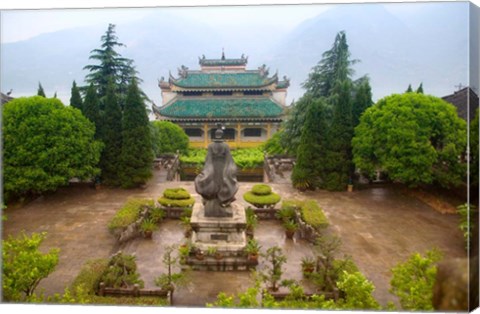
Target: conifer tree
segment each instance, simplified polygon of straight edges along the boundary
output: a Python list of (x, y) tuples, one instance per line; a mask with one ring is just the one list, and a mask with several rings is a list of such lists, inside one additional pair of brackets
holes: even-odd
[(37, 93), (38, 96), (46, 97), (45, 91), (44, 90), (40, 82), (39, 85)]
[(413, 90), (411, 86), (411, 84), (409, 84), (408, 89), (407, 87), (406, 93), (410, 93), (414, 91)]
[(423, 83), (420, 83), (419, 87), (417, 88), (416, 93), (418, 93), (423, 94), (424, 92), (423, 87)]
[(352, 118), (354, 129), (358, 125), (360, 117), (365, 110), (373, 104), (371, 87), (369, 82), (368, 77), (363, 77), (354, 83), (354, 96), (352, 112), (353, 117)]
[(110, 185), (118, 186), (121, 184), (120, 175), (121, 170), (122, 138), (122, 113), (115, 91), (115, 87), (112, 81), (110, 81), (107, 90), (105, 101), (105, 109), (104, 114), (102, 117), (102, 140), (105, 144), (100, 161), (100, 167), (102, 171), (102, 180), (105, 184)]
[(73, 82), (71, 90), (70, 107), (71, 106), (78, 109), (82, 111), (82, 105), (83, 107), (82, 100), (78, 86), (77, 86), (75, 81), (73, 81)]
[(146, 182), (152, 175), (152, 163), (154, 155), (152, 150), (151, 135), (149, 127), (149, 123), (144, 101), (135, 79), (132, 79), (128, 91), (123, 113), (122, 128), (121, 178), (122, 182), (122, 187), (128, 188), (137, 186)]
[(309, 96), (304, 96), (303, 102), (308, 104), (305, 121), (297, 153), (297, 157), (295, 166), (292, 172), (292, 182), (295, 188), (308, 188), (313, 189), (319, 185), (319, 181), (324, 175), (322, 169), (324, 161), (325, 137), (326, 124), (325, 117), (325, 104), (322, 99), (315, 99)]
[(100, 119), (99, 102), (96, 90), (93, 84), (90, 84), (86, 94), (82, 112), (90, 121), (94, 123), (96, 128), (95, 137), (97, 139), (101, 138), (100, 133), (100, 123), (101, 123)]
[(57, 93), (56, 90), (53, 96), (53, 98), (57, 98)]

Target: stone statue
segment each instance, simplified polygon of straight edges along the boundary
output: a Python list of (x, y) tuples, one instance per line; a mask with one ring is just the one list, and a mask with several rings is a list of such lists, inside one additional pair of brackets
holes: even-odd
[(238, 189), (236, 177), (236, 166), (234, 162), (228, 145), (223, 141), (223, 131), (220, 126), (215, 133), (215, 141), (208, 146), (208, 151), (203, 171), (195, 178), (195, 188), (198, 194), (202, 196), (205, 210), (204, 217), (232, 217), (232, 211), (230, 205), (235, 199), (235, 195)]

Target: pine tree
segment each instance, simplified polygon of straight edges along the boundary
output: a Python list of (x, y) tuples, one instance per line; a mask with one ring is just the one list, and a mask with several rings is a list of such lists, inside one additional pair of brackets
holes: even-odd
[(100, 102), (100, 109), (104, 110), (104, 100), (107, 91), (108, 81), (112, 80), (116, 87), (117, 98), (123, 108), (129, 83), (132, 78), (136, 78), (137, 82), (140, 80), (136, 77), (137, 72), (134, 67), (132, 60), (121, 56), (114, 48), (126, 46), (119, 42), (115, 32), (115, 24), (109, 24), (107, 31), (101, 38), (101, 48), (92, 50), (89, 59), (99, 61), (99, 64), (85, 66), (84, 69), (90, 71), (86, 76), (85, 81), (90, 84), (94, 84), (97, 89)]
[(122, 187), (128, 188), (137, 186), (145, 183), (152, 175), (152, 162), (154, 157), (152, 148), (151, 137), (148, 118), (143, 99), (135, 79), (132, 79), (128, 91), (123, 114), (122, 127), (122, 134), (121, 173)]
[(100, 167), (102, 171), (102, 180), (105, 184), (117, 186), (121, 185), (120, 174), (122, 147), (122, 112), (115, 93), (115, 87), (112, 81), (110, 81), (107, 90), (105, 101), (105, 111), (102, 120), (103, 133), (101, 138), (105, 145), (100, 162)]
[(303, 102), (308, 104), (305, 121), (301, 136), (300, 143), (298, 147), (296, 163), (292, 173), (292, 182), (295, 188), (308, 188), (313, 189), (319, 185), (319, 181), (324, 176), (323, 169), (324, 158), (326, 121), (325, 118), (325, 103), (320, 99), (315, 99), (308, 96), (304, 96)]
[(83, 107), (82, 100), (79, 89), (77, 86), (75, 81), (73, 81), (73, 82), (71, 90), (70, 107), (71, 106), (80, 110), (82, 110), (82, 105)]
[(93, 84), (90, 84), (86, 94), (82, 112), (90, 121), (94, 123), (96, 128), (95, 137), (97, 139), (101, 138), (100, 133), (100, 123), (101, 123), (100, 119), (99, 102), (96, 90)]
[(372, 105), (373, 105), (371, 88), (368, 77), (362, 77), (362, 78), (354, 82), (354, 92), (355, 90), (354, 96), (352, 112), (353, 117), (352, 118), (354, 129), (358, 125), (360, 117), (365, 110)]
[(353, 137), (353, 122), (352, 101), (351, 97), (352, 85), (350, 81), (346, 80), (342, 82), (338, 80), (334, 87), (330, 100), (332, 104), (333, 115), (332, 122), (328, 130), (327, 141), (327, 148), (325, 152), (327, 156), (324, 164), (325, 170), (325, 176), (323, 179), (323, 187), (329, 190), (343, 190), (352, 178), (353, 172), (352, 154), (351, 141)]
[(345, 33), (342, 31), (337, 34), (332, 48), (322, 54), (322, 59), (312, 70), (307, 80), (303, 83), (302, 87), (306, 89), (307, 93), (311, 94), (315, 97), (328, 97), (331, 93), (331, 91), (337, 81), (344, 81), (350, 78), (354, 72), (352, 68), (353, 65), (359, 61), (355, 60), (351, 60)]
[(46, 98), (46, 95), (42, 86), (40, 82), (39, 85), (37, 93), (38, 96), (41, 96)]
[(56, 90), (53, 96), (53, 98), (57, 98), (57, 93)]
[(407, 87), (406, 93), (410, 93), (414, 91), (413, 90), (411, 86), (411, 84), (409, 84), (408, 89)]
[(417, 88), (416, 93), (424, 94), (422, 93), (424, 93), (423, 88), (423, 83), (420, 83), (419, 87)]

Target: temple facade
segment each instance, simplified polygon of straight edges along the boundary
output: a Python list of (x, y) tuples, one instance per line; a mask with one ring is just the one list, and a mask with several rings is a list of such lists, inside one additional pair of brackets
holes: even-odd
[(168, 81), (163, 78), (159, 81), (162, 97), (162, 106), (152, 106), (156, 119), (174, 122), (183, 128), (190, 139), (190, 147), (205, 148), (212, 142), (218, 123), (224, 125), (224, 138), (231, 148), (257, 147), (271, 137), (279, 128), (285, 113), (285, 103), (289, 80), (285, 77), (280, 81), (276, 73), (270, 76), (268, 68), (264, 65), (255, 70), (246, 70), (248, 57), (242, 56), (236, 59), (227, 59), (222, 52), (222, 57), (218, 59), (208, 59), (203, 56), (199, 59), (200, 70), (191, 70), (182, 65), (178, 70), (178, 75), (176, 79), (170, 72)]

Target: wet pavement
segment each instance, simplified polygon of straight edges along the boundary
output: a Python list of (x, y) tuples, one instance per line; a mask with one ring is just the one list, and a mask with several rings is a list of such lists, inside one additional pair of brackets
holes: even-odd
[[(184, 231), (177, 220), (165, 220), (154, 234), (154, 240), (136, 239), (121, 247), (117, 246), (113, 237), (108, 231), (107, 224), (116, 212), (129, 197), (159, 197), (166, 187), (184, 186), (200, 201), (199, 195), (195, 194), (193, 182), (164, 182), (164, 171), (155, 171), (155, 176), (144, 189), (123, 190), (119, 189), (103, 189), (97, 190), (83, 186), (63, 188), (52, 194), (44, 196), (20, 208), (8, 208), (6, 212), (8, 219), (3, 225), (2, 236), (15, 235), (24, 230), (28, 233), (45, 231), (49, 234), (40, 249), (45, 250), (54, 247), (60, 248), (60, 260), (54, 272), (41, 282), (38, 289), (44, 289), (45, 294), (62, 293), (64, 289), (75, 277), (84, 263), (90, 259), (108, 257), (119, 249), (137, 256), (138, 268), (146, 287), (153, 287), (155, 278), (163, 272), (162, 256), (166, 245), (182, 244)], [(445, 257), (465, 257), (463, 237), (458, 228), (459, 218), (455, 215), (442, 215), (423, 203), (403, 194), (391, 186), (375, 186), (350, 193), (318, 191), (301, 193), (292, 189), (290, 184), (272, 184), (272, 189), (284, 198), (315, 198), (324, 210), (331, 223), (330, 230), (342, 238), (341, 252), (351, 256), (364, 274), (376, 286), (375, 297), (383, 305), (396, 299), (388, 291), (391, 276), (390, 269), (399, 262), (403, 262), (414, 252), (424, 252), (435, 247), (441, 250)], [(205, 272), (195, 271), (189, 273), (189, 285), (176, 289), (173, 302), (177, 306), (204, 306), (206, 302), (212, 302), (220, 291), (235, 293), (245, 291), (252, 283), (249, 272)], [(255, 234), (264, 250), (273, 245), (280, 245), (287, 256), (284, 278), (301, 280), (300, 261), (302, 256), (311, 254), (311, 245), (299, 239), (287, 240), (279, 222), (261, 220)], [(241, 196), (256, 183), (242, 183), (237, 196), (237, 202), (246, 205)]]

